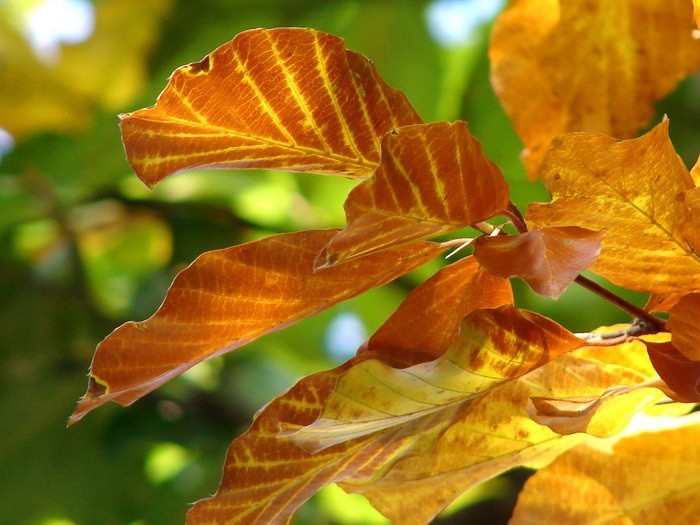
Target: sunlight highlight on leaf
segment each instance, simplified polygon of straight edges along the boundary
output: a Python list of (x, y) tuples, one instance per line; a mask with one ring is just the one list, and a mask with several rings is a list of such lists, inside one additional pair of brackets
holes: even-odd
[(580, 445), (567, 453), (529, 479), (520, 495), (511, 521), (511, 525), (529, 525), (535, 523), (589, 524), (594, 523), (663, 525), (696, 523), (700, 509), (700, 449), (690, 445), (700, 440), (700, 424), (691, 416), (684, 427), (637, 435), (621, 440), (610, 452)]
[(386, 132), (397, 127), (421, 122), (420, 118), (402, 93), (388, 87), (379, 76), (371, 61), (345, 48), (341, 38), (309, 29), (282, 28), (271, 30), (257, 29), (243, 32), (198, 62), (177, 68), (155, 106), (123, 115), (121, 128), (128, 159), (139, 177), (151, 187), (173, 173), (198, 168), (276, 169), (339, 175), (362, 178), (370, 175), (379, 161), (379, 141)]

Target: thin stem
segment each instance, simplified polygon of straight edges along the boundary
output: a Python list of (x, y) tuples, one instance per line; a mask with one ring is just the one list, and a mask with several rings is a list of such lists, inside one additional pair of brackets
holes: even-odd
[(653, 333), (665, 331), (665, 321), (634, 305), (591, 280), (582, 275), (578, 275), (574, 282), (598, 295), (615, 306), (627, 312), (640, 321), (645, 324), (650, 331), (645, 333)]

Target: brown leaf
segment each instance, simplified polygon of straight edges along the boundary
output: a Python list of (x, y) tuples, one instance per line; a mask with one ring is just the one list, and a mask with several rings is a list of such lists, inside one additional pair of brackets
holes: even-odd
[(77, 421), (88, 412), (110, 400), (127, 405), (200, 362), (233, 350), (265, 334), (279, 329), (411, 271), (437, 255), (443, 248), (433, 243), (416, 243), (396, 251), (378, 254), (341, 267), (313, 272), (313, 260), (335, 231), (323, 230), (271, 236), (259, 241), (203, 254), (175, 279), (162, 306), (151, 318), (142, 322), (129, 322), (118, 328), (99, 345), (93, 359), (88, 390), (71, 417), (71, 422)]
[(474, 257), (490, 272), (499, 277), (518, 276), (528, 283), (535, 292), (553, 298), (559, 297), (580, 272), (592, 264), (599, 255), (604, 232), (597, 232), (577, 227), (545, 228), (513, 236), (479, 237), (474, 244)]
[(139, 177), (150, 187), (174, 173), (196, 168), (278, 169), (359, 177), (368, 177), (379, 163), (379, 141), (386, 132), (397, 127), (421, 122), (420, 118), (402, 93), (387, 87), (370, 61), (355, 52), (345, 51), (342, 38), (309, 29), (282, 28), (270, 30), (254, 29), (240, 34), (198, 62), (176, 69), (155, 106), (123, 115), (121, 128), (128, 159)]
[(647, 350), (652, 364), (669, 389), (666, 393), (672, 398), (682, 402), (700, 402), (700, 361), (692, 360), (683, 354), (670, 342), (658, 343), (646, 342)]
[(466, 257), (447, 266), (412, 291), (395, 312), (371, 337), (360, 351), (380, 351), (384, 355), (395, 354), (399, 355), (411, 352), (440, 355), (445, 352), (457, 336), (461, 319), (477, 309), (495, 307), (513, 303), (512, 290), (509, 281), (497, 277), (479, 268), (477, 261), (472, 257)]
[(671, 331), (673, 345), (683, 354), (690, 359), (696, 361), (700, 361), (700, 292), (686, 294), (676, 303), (670, 311), (670, 317), (666, 327)]
[(551, 524), (580, 524), (659, 525), (696, 523), (700, 510), (700, 449), (694, 445), (700, 438), (700, 427), (696, 418), (688, 417), (686, 423), (679, 419), (679, 427), (637, 435), (618, 441), (612, 450), (599, 450), (586, 446), (579, 446), (566, 453), (549, 466), (539, 471), (527, 481), (520, 495), (510, 525)]
[(508, 204), (508, 186), (498, 167), (485, 156), (479, 143), (468, 131), (465, 122), (446, 123), (441, 122), (406, 127), (392, 131), (383, 138), (381, 163), (371, 178), (353, 189), (345, 204), (348, 226), (333, 238), (326, 249), (325, 257), (320, 258), (319, 266), (328, 266), (373, 252), (420, 239), (432, 237), (488, 219), (504, 211)]
[(553, 200), (548, 204), (531, 204), (527, 212), (528, 224), (538, 227), (574, 225), (606, 232), (600, 255), (591, 269), (616, 284), (636, 290), (660, 293), (671, 293), (700, 287), (700, 214), (694, 213), (677, 198), (681, 192), (695, 186), (686, 168), (682, 165), (668, 137), (668, 121), (664, 121), (641, 138), (619, 142), (603, 135), (575, 133), (555, 139), (543, 166), (542, 175)]
[(635, 0), (570, 2), (520, 0), (511, 2), (495, 23), (489, 54), (494, 88), (526, 147), (524, 158), (531, 178), (536, 178), (543, 158), (552, 139), (556, 136), (575, 131), (596, 132), (622, 138), (634, 137), (654, 114), (654, 102), (673, 90), (678, 82), (700, 66), (700, 42), (692, 37), (692, 5), (686, 1), (670, 3), (666, 0)]

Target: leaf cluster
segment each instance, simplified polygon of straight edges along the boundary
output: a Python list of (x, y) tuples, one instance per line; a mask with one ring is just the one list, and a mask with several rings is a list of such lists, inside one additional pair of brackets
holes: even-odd
[[(668, 137), (669, 119), (636, 136), (652, 115), (653, 104), (700, 65), (700, 42), (693, 38), (691, 2), (572, 2), (513, 1), (497, 20), (490, 45), (493, 84), (526, 148), (524, 158), (531, 179), (541, 179), (552, 197), (548, 203), (532, 203), (522, 215), (513, 202), (506, 179), (462, 121), (425, 123), (402, 93), (386, 85), (369, 59), (345, 48), (341, 38), (310, 29), (251, 30), (240, 34), (199, 61), (177, 69), (154, 106), (122, 115), (121, 130), (128, 159), (139, 178), (150, 187), (176, 173), (197, 168), (276, 169), (353, 178), (359, 181), (345, 200), (346, 227), (338, 230), (313, 230), (277, 235), (203, 254), (177, 276), (159, 310), (148, 320), (123, 324), (97, 347), (86, 392), (70, 420), (74, 422), (109, 400), (128, 405), (196, 365), (404, 275), (449, 251), (472, 250), (419, 285), (346, 364), (308, 376), (260, 410), (248, 431), (231, 443), (217, 495), (197, 503), (187, 516), (190, 523), (289, 523), (298, 507), (322, 487), (334, 481), (350, 492), (362, 494), (383, 514), (397, 523), (426, 523), (464, 491), (516, 466), (542, 467), (525, 486), (511, 522), (585, 523), (611, 518), (661, 524), (671, 500), (688, 516), (697, 511), (693, 476), (677, 476), (678, 457), (660, 450), (656, 432), (674, 450), (697, 429), (697, 417), (686, 415), (700, 399), (700, 214), (698, 210), (698, 167), (686, 169)], [(515, 306), (509, 278), (520, 277), (537, 293), (555, 299), (574, 281), (630, 314), (630, 324), (575, 334), (547, 317)], [(587, 268), (617, 285), (651, 295), (642, 309), (579, 274)], [(469, 227), (474, 237), (432, 240)], [(660, 489), (654, 481), (670, 475), (676, 483)], [(657, 457), (641, 471), (635, 469), (640, 457)]]

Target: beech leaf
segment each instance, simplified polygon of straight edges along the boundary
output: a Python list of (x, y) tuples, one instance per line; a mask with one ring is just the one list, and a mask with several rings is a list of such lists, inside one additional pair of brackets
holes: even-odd
[(696, 523), (700, 508), (700, 449), (694, 445), (700, 438), (700, 425), (695, 417), (680, 418), (675, 428), (636, 435), (621, 440), (610, 450), (602, 450), (583, 445), (574, 448), (537, 473), (528, 480), (519, 496), (514, 513), (509, 523), (513, 525), (529, 525), (535, 523), (587, 524), (602, 523), (658, 525)]
[(402, 93), (387, 87), (368, 58), (345, 49), (342, 38), (309, 29), (281, 28), (271, 30), (257, 29), (243, 32), (199, 61), (176, 69), (155, 106), (122, 115), (121, 129), (128, 159), (138, 176), (151, 187), (173, 173), (197, 168), (276, 169), (358, 177), (368, 177), (379, 162), (379, 141), (386, 132), (397, 127), (422, 121)]
[(696, 71), (700, 64), (700, 42), (692, 36), (692, 4), (686, 1), (670, 3), (666, 0), (593, 0), (585, 2), (560, 2), (556, 0), (519, 0), (511, 2), (495, 23), (489, 53), (494, 88), (525, 146), (524, 159), (531, 178), (537, 178), (540, 166), (551, 140), (556, 136), (575, 131), (595, 132), (622, 138), (633, 138), (654, 114), (654, 102), (671, 92), (679, 81)]
[(459, 121), (454, 123), (442, 122), (409, 126), (392, 131), (383, 138), (381, 161), (373, 176), (353, 189), (345, 204), (348, 226), (334, 237), (326, 248), (325, 256), (319, 259), (319, 266), (328, 266), (373, 252), (420, 239), (432, 237), (483, 221), (503, 212), (508, 204), (509, 192), (507, 183), (497, 166), (485, 156), (480, 143), (468, 132), (466, 123)]
[(667, 395), (681, 402), (700, 402), (700, 361), (690, 359), (678, 350), (672, 342), (657, 343), (646, 342), (647, 350), (654, 367), (668, 387)]
[(361, 351), (381, 351), (385, 356), (394, 352), (399, 355), (411, 352), (440, 355), (445, 352), (458, 334), (460, 322), (467, 315), (480, 308), (491, 308), (513, 303), (513, 295), (509, 281), (495, 276), (480, 268), (475, 258), (465, 257), (445, 267), (412, 291), (395, 312), (366, 342)]
[(578, 274), (594, 262), (599, 255), (604, 232), (597, 232), (577, 227), (545, 228), (512, 236), (479, 237), (474, 244), (474, 257), (490, 272), (500, 277), (518, 276), (528, 283), (535, 292), (553, 298), (559, 297)]
[[(427, 363), (417, 352), (398, 353), (391, 350), (385, 355), (377, 346), (336, 369), (309, 376), (264, 408), (257, 416), (250, 430), (230, 445), (222, 481), (215, 497), (197, 503), (188, 516), (190, 523), (288, 523), (298, 506), (326, 484), (339, 481), (344, 490), (364, 495), (383, 514), (397, 524), (425, 524), (465, 490), (517, 465), (545, 463), (588, 437), (584, 433), (563, 436), (529, 419), (525, 410), (531, 397), (601, 396), (613, 386), (635, 386), (657, 377), (640, 340), (613, 347), (585, 347), (565, 353), (547, 364), (545, 360), (563, 350), (560, 336), (566, 332), (548, 319), (542, 327), (538, 316), (506, 306), (495, 309), (473, 311), (448, 353)], [(423, 411), (419, 403), (459, 394), (439, 391), (446, 382), (463, 390), (463, 398), (414, 420), (404, 413), (405, 423), (372, 432), (366, 427), (352, 439), (340, 440), (331, 447), (313, 447), (314, 439), (304, 442), (313, 454), (296, 445), (299, 435), (293, 432), (317, 423), (332, 407), (331, 399), (342, 402), (341, 392), (347, 387), (354, 396), (364, 385), (369, 387), (372, 379), (360, 376), (358, 386), (347, 381), (357, 371), (391, 367), (388, 382), (403, 372), (417, 372), (404, 383), (391, 383), (410, 396), (402, 403), (391, 405), (392, 392), (382, 401), (374, 391), (367, 391), (369, 403), (407, 408), (409, 404)], [(502, 341), (513, 351), (514, 360), (499, 359), (499, 352), (488, 353), (489, 337)], [(627, 403), (628, 413), (610, 410), (609, 417), (629, 419), (633, 411), (647, 407), (643, 402), (633, 406)], [(535, 332), (544, 335), (540, 343), (554, 343), (551, 354), (540, 344), (532, 345)], [(350, 399), (344, 410), (350, 411), (353, 405), (366, 416), (371, 409)], [(509, 370), (514, 378), (498, 380)], [(601, 413), (596, 424), (606, 429)], [(580, 345), (570, 334), (563, 339)], [(468, 394), (490, 384), (478, 395)], [(430, 379), (432, 383), (421, 383), (418, 378)], [(509, 356), (504, 346), (501, 358)], [(619, 423), (608, 422), (608, 430)], [(447, 358), (457, 358), (452, 366)], [(554, 330), (543, 333), (544, 326)], [(515, 377), (529, 368), (531, 372)], [(534, 321), (534, 333), (528, 330)], [(625, 399), (615, 396), (611, 402)], [(427, 390), (431, 397), (421, 396)]]
[(693, 212), (677, 198), (682, 191), (694, 187), (693, 181), (678, 157), (668, 137), (668, 121), (665, 120), (640, 138), (622, 141), (598, 134), (574, 133), (555, 139), (544, 163), (542, 173), (545, 184), (552, 195), (550, 204), (531, 204), (526, 212), (527, 223), (535, 227), (574, 226), (606, 231), (600, 255), (591, 269), (616, 284), (640, 291), (666, 293), (700, 288), (700, 214)]
[(200, 362), (233, 350), (265, 334), (279, 329), (411, 271), (439, 254), (442, 248), (434, 243), (416, 243), (399, 250), (375, 255), (341, 267), (313, 273), (313, 260), (333, 234), (333, 229), (270, 236), (262, 240), (203, 254), (176, 277), (162, 305), (152, 317), (143, 322), (128, 322), (117, 329), (99, 345), (93, 358), (88, 389), (71, 418), (74, 423), (88, 412), (110, 400), (126, 406)]
[(696, 361), (700, 361), (700, 293), (697, 292), (688, 294), (680, 298), (670, 311), (670, 317), (666, 327), (671, 331), (673, 345), (683, 354), (690, 359)]
[(583, 342), (549, 319), (530, 312), (519, 311), (510, 305), (494, 309), (477, 310), (464, 318), (458, 338), (447, 352), (436, 360), (404, 369), (395, 369), (380, 360), (367, 360), (356, 365), (343, 374), (335, 390), (326, 403), (321, 417), (312, 424), (294, 433), (293, 440), (308, 450), (314, 452), (351, 439), (412, 422), (442, 411), (531, 371), (570, 350), (582, 346)]

